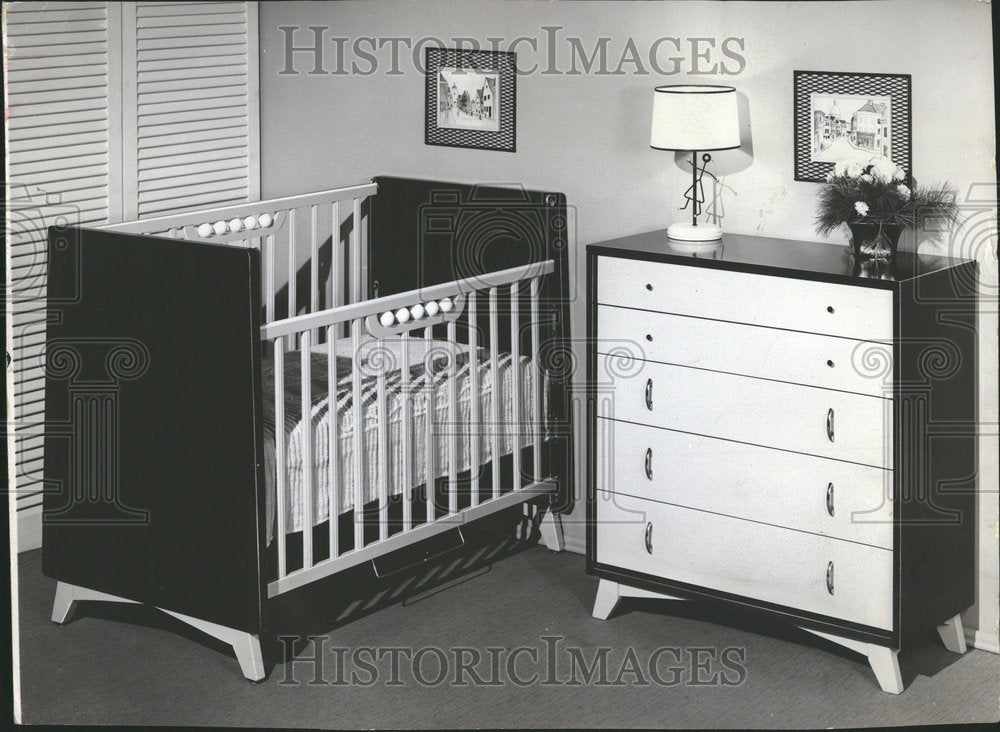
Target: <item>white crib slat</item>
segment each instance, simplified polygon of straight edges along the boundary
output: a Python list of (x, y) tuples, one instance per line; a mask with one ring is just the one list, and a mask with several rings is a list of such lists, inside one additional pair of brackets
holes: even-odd
[(449, 364), (448, 383), (448, 420), (447, 424), (449, 471), (448, 483), (449, 505), (449, 514), (455, 514), (458, 510), (458, 440), (459, 436), (458, 391), (458, 353), (456, 343), (456, 321), (450, 321), (447, 326), (447, 336)]
[(331, 241), (330, 292), (330, 298), (329, 307), (338, 307), (341, 303), (341, 283), (343, 275), (342, 262), (342, 253), (340, 237), (340, 201), (333, 201), (331, 208)]
[(409, 355), (409, 332), (403, 332), (400, 337), (400, 351), (401, 355), (400, 376), (401, 426), (402, 478), (402, 495), (403, 531), (409, 531), (412, 527), (413, 471), (412, 462), (412, 435)]
[(327, 408), (328, 430), (328, 474), (329, 556), (332, 560), (339, 555), (339, 500), (341, 488), (339, 481), (339, 429), (337, 407), (336, 342), (338, 325), (327, 326)]
[(277, 543), (278, 555), (278, 579), (286, 577), (286, 477), (287, 473), (286, 458), (286, 441), (284, 415), (284, 364), (285, 338), (281, 336), (274, 339), (274, 383), (275, 419), (276, 489), (275, 495), (277, 520), (274, 532), (274, 539)]
[(315, 513), (314, 506), (313, 483), (314, 466), (313, 457), (313, 436), (311, 412), (312, 402), (311, 375), (311, 346), (312, 336), (311, 331), (306, 331), (301, 334), (300, 349), (300, 375), (302, 414), (301, 418), (302, 434), (302, 487), (303, 495), (302, 504), (303, 508), (302, 525), (303, 549), (303, 569), (313, 566), (313, 550), (312, 531)]
[(318, 206), (314, 205), (310, 207), (311, 226), (310, 235), (310, 312), (316, 312), (319, 308), (319, 251), (318, 216)]
[(297, 314), (296, 307), (296, 249), (297, 209), (293, 209), (289, 212), (288, 227), (287, 277), (288, 313), (288, 317), (293, 317)]
[(436, 517), (434, 502), (435, 470), (434, 466), (435, 460), (434, 423), (435, 409), (434, 386), (432, 368), (432, 353), (433, 331), (432, 327), (426, 327), (424, 331), (425, 350), (424, 361), (424, 375), (425, 381), (424, 390), (425, 412), (425, 477), (427, 522), (433, 522)]
[(355, 536), (354, 547), (356, 551), (364, 547), (364, 484), (365, 478), (364, 469), (365, 447), (362, 395), (361, 360), (361, 334), (362, 322), (360, 318), (351, 320), (353, 365), (352, 372), (352, 409), (354, 437), (354, 529)]
[(531, 321), (532, 384), (533, 413), (532, 420), (533, 448), (533, 460), (532, 481), (540, 481), (542, 470), (541, 462), (542, 440), (541, 432), (542, 422), (542, 370), (539, 350), (540, 346), (539, 326), (540, 316), (539, 302), (540, 278), (532, 278), (530, 285)]
[(273, 234), (269, 234), (265, 239), (265, 245), (263, 254), (265, 271), (264, 275), (265, 279), (265, 321), (272, 322), (275, 318), (275, 269), (274, 265), (275, 253), (275, 238)]
[(479, 372), (476, 292), (472, 291), (468, 295), (466, 306), (468, 317), (468, 326), (470, 403), (469, 439), (470, 447), (471, 505), (476, 506), (479, 502), (480, 442), (480, 405), (481, 393), (479, 383)]
[(510, 382), (510, 387), (512, 402), (512, 420), (510, 432), (512, 445), (513, 467), (513, 490), (518, 490), (522, 487), (521, 472), (521, 451), (520, 447), (522, 426), (521, 411), (520, 347), (519, 320), (519, 283), (515, 283), (510, 286), (511, 361)]
[(351, 233), (351, 281), (352, 289), (351, 294), (352, 302), (359, 302), (362, 298), (361, 294), (362, 278), (362, 268), (360, 235), (361, 221), (361, 199), (356, 197), (353, 201), (353, 217)]
[(492, 385), (491, 398), (492, 407), (490, 436), (491, 444), (492, 495), (494, 499), (500, 496), (500, 457), (502, 442), (502, 428), (500, 408), (501, 395), (499, 369), (499, 343), (498, 338), (499, 332), (498, 313), (497, 288), (493, 287), (489, 291), (489, 312), (490, 364)]
[[(386, 368), (380, 368), (376, 377), (376, 388), (378, 423), (377, 437), (378, 477), (378, 488), (379, 540), (383, 541), (388, 538), (388, 430), (388, 416), (386, 406)], [(385, 357), (385, 344), (383, 339), (378, 339), (377, 346), (380, 360)]]

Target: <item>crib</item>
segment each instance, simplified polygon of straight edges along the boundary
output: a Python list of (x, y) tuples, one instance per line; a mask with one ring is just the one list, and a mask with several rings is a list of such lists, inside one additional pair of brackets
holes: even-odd
[(231, 645), (246, 679), (265, 678), (260, 639), (266, 632), (269, 600), (362, 564), (401, 566), (400, 556), (421, 556), (418, 543), (451, 532), (459, 537), (464, 524), (519, 504), (550, 550), (563, 549), (558, 511), (567, 505), (572, 464), (568, 388), (567, 206), (562, 194), (380, 176), (362, 185), (87, 229), (68, 226), (50, 228), (48, 304), (52, 313), (46, 347), (47, 432), (43, 526), (43, 571), (58, 581), (51, 619), (65, 624), (81, 599), (149, 604)]

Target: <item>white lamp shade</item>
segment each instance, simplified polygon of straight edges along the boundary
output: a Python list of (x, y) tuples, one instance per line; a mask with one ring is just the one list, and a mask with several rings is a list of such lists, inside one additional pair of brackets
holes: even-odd
[(707, 85), (668, 85), (655, 87), (650, 144), (652, 148), (665, 150), (706, 151), (736, 148), (740, 146), (740, 132), (736, 90), (732, 87)]

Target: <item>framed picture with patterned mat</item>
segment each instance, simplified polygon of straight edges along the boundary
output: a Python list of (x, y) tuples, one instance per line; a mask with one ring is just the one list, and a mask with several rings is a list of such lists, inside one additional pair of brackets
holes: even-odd
[(842, 160), (856, 160), (866, 163), (876, 157), (884, 157), (901, 166), (911, 175), (912, 140), (911, 131), (911, 76), (899, 74), (794, 71), (794, 177), (796, 181), (824, 182), (836, 163)]
[(425, 144), (516, 152), (516, 54), (511, 52), (463, 50), (428, 47), (425, 51), (426, 84), (425, 93)]

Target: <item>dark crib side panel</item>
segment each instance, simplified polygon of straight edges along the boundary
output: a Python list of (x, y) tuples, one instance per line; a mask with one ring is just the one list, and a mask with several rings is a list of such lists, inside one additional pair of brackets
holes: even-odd
[(49, 233), (49, 328), (47, 333), (45, 475), (43, 526), (43, 570), (50, 577), (256, 634), (265, 627), (264, 514), (260, 368), (260, 257), (254, 250), (76, 228), (51, 229)]
[[(555, 261), (555, 272), (545, 278), (540, 298), (541, 322), (539, 359), (549, 372), (551, 428), (559, 437), (546, 443), (544, 461), (545, 473), (560, 480), (560, 511), (571, 508), (573, 469), (570, 390), (574, 363), (571, 352), (570, 307), (574, 287), (568, 278), (571, 230), (565, 195), (556, 192), (382, 176), (375, 178), (379, 193), (370, 200), (368, 248), (368, 297), (382, 296), (551, 259)], [(502, 351), (510, 350), (509, 319), (509, 298), (500, 297), (498, 304), (501, 312), (499, 346)], [(479, 343), (486, 343), (487, 324), (486, 303), (479, 301)], [(521, 353), (530, 354), (530, 332), (525, 328), (521, 335)], [(456, 327), (458, 340), (468, 340), (464, 317)], [(520, 312), (528, 312), (528, 290), (523, 288)]]

